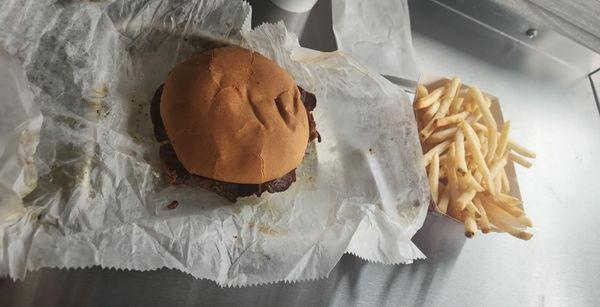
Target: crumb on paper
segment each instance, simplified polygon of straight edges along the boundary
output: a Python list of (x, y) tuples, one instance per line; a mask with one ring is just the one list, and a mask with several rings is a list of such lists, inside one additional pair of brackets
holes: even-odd
[(170, 204), (166, 206), (167, 208), (172, 210), (177, 208), (179, 206), (179, 202), (177, 200), (173, 200)]
[(89, 179), (89, 174), (86, 168), (83, 168), (75, 174), (74, 178), (75, 178), (77, 183), (82, 186), (87, 186), (90, 184)]
[(98, 118), (103, 118), (109, 115), (110, 111), (104, 100), (108, 95), (108, 88), (106, 82), (103, 82), (100, 86), (92, 88), (89, 93), (88, 96), (83, 98), (90, 106), (95, 112)]
[(89, 104), (91, 109), (95, 110), (96, 116), (99, 118), (104, 118), (110, 114), (110, 110), (108, 107), (101, 98), (97, 97), (93, 97), (90, 99), (84, 98), (84, 102), (85, 101)]

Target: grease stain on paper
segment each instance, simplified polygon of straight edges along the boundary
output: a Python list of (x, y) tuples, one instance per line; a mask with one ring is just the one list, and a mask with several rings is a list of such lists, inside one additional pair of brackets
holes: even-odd
[(254, 228), (260, 232), (267, 235), (277, 236), (280, 235), (285, 235), (287, 234), (287, 230), (280, 227), (260, 222), (258, 223), (251, 222), (248, 224), (250, 228)]

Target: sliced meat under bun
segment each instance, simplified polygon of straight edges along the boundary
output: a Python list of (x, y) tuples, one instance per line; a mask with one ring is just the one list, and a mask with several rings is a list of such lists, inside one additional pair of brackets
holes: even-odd
[(164, 126), (178, 158), (187, 171), (193, 174), (231, 183), (258, 184), (284, 176), (299, 165), (305, 153), (309, 136), (309, 128), (307, 112), (301, 100), (300, 93), (294, 79), (274, 62), (258, 53), (238, 47), (224, 47), (201, 53), (176, 66), (168, 76), (161, 96), (160, 113)]

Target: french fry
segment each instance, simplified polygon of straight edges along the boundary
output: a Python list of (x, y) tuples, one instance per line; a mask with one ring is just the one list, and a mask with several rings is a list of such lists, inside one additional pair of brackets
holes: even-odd
[(496, 161), (489, 169), (490, 170), (490, 174), (492, 178), (496, 178), (504, 168), (507, 163), (507, 158), (508, 158), (505, 154), (505, 156)]
[(502, 230), (507, 232), (516, 237), (526, 240), (530, 239), (533, 235), (518, 228), (527, 227), (525, 224), (529, 222), (525, 219), (520, 219), (513, 216), (501, 209), (497, 207), (493, 204), (489, 204), (485, 207), (490, 221), (490, 222)]
[(452, 115), (446, 117), (440, 118), (436, 120), (436, 127), (441, 127), (459, 123), (466, 119), (469, 115), (468, 111), (463, 111), (463, 112)]
[(480, 219), (479, 217), (478, 223), (480, 228), (483, 233), (487, 233), (491, 230), (491, 226), (487, 216), (487, 214), (481, 203), (481, 201), (477, 197), (473, 199), (473, 202), (480, 214)]
[(477, 138), (475, 139), (477, 143), (478, 147), (478, 148), (483, 149), (482, 143), (483, 145), (486, 140), (485, 133), (482, 131), (477, 131)]
[(502, 185), (501, 192), (504, 193), (508, 193), (510, 190), (510, 183), (508, 179), (508, 177), (504, 169), (501, 172), (501, 179)]
[(495, 155), (497, 147), (497, 142), (498, 140), (497, 133), (493, 131), (494, 137), (489, 137), (490, 133), (488, 131), (488, 144), (486, 154), (486, 161), (488, 164), (493, 162)]
[(517, 234), (512, 234), (511, 232), (511, 235), (513, 235), (518, 238), (524, 240), (530, 240), (533, 236), (534, 235), (530, 233), (525, 231), (522, 231)]
[(487, 140), (487, 127), (484, 126), (479, 123), (475, 122), (481, 126), (485, 127), (485, 130), (481, 129), (475, 129), (473, 125), (476, 123), (470, 123), (471, 127), (473, 127), (474, 132), (475, 131), (478, 138), (478, 140), (480, 143), (480, 144)]
[(439, 108), (437, 111), (431, 119), (429, 120), (425, 126), (419, 133), (422, 139), (423, 140), (427, 140), (428, 137), (432, 134), (436, 127), (435, 125), (436, 119), (443, 117), (440, 113), (441, 109), (441, 104)]
[(483, 176), (479, 170), (475, 168), (476, 166), (476, 163), (474, 169), (473, 167), (472, 169), (476, 172), (475, 173), (473, 176), (478, 183), (481, 183), (481, 179), (482, 181)]
[(520, 239), (525, 240), (530, 240), (533, 235), (530, 233), (523, 230), (517, 228), (511, 225), (504, 220), (491, 213), (488, 213), (488, 218), (490, 222), (500, 230), (504, 232), (506, 232)]
[(487, 108), (490, 108), (492, 103), (490, 97), (486, 95), (483, 95), (484, 98), (487, 104)]
[(460, 211), (456, 209), (456, 202), (459, 196), (458, 185), (458, 179), (456, 171), (455, 158), (455, 146), (453, 142), (449, 148), (448, 154), (448, 158), (446, 160), (446, 170), (448, 182), (447, 187), (448, 185), (450, 192), (449, 211), (454, 217)]
[(438, 110), (440, 105), (439, 101), (437, 101), (435, 102), (424, 110), (423, 114), (423, 118), (424, 122), (429, 122), (433, 117)]
[(479, 211), (472, 201), (466, 205), (464, 210), (467, 211), (472, 214), (476, 218), (480, 218), (481, 215)]
[(455, 142), (456, 150), (456, 159), (457, 169), (461, 174), (465, 174), (469, 172), (468, 171), (465, 155), (465, 151), (464, 136), (462, 130), (458, 130), (455, 135), (454, 144)]
[(470, 187), (468, 184), (468, 179), (466, 178), (466, 174), (461, 174), (458, 170), (457, 173), (458, 187), (459, 191), (464, 191), (470, 188)]
[(497, 125), (489, 109), (489, 105), (488, 101), (486, 101), (481, 92), (477, 87), (471, 87), (469, 90), (469, 94), (473, 97), (478, 106), (478, 110), (481, 112), (483, 121), (488, 130), (487, 134), (488, 138), (488, 149), (486, 157), (486, 161), (490, 162), (493, 158), (496, 151), (498, 135), (497, 134)]
[(442, 100), (442, 105), (447, 105), (447, 108), (444, 109), (444, 116), (448, 112), (451, 105), (460, 87), (461, 83), (459, 78), (455, 77), (451, 80), (451, 81), (449, 86), (447, 87)]
[(446, 168), (445, 166), (441, 166), (440, 168), (439, 177), (440, 179), (445, 178), (447, 178)]
[(447, 211), (448, 206), (450, 198), (450, 191), (449, 187), (444, 187), (446, 188), (442, 189), (443, 191), (439, 198), (439, 202), (437, 205), (437, 206), (440, 211), (441, 212), (445, 214)]
[(481, 118), (481, 114), (477, 114), (473, 113), (464, 120), (470, 124), (474, 123), (480, 120)]
[(528, 227), (533, 227), (533, 224), (530, 218), (524, 215), (523, 215), (519, 217), (518, 218), (519, 222), (524, 225)]
[(510, 121), (506, 121), (503, 125), (502, 131), (499, 138), (497, 150), (496, 154), (499, 156), (503, 156), (505, 152), (507, 146), (508, 140), (508, 135), (510, 128)]
[(424, 85), (420, 84), (417, 87), (416, 95), (418, 100), (423, 98), (429, 94), (428, 90)]
[(457, 92), (457, 96), (464, 98), (464, 97), (468, 97), (468, 87), (464, 86), (466, 87), (461, 86), (461, 88), (460, 86)]
[(498, 207), (511, 215), (518, 218), (519, 217), (524, 215), (524, 211), (517, 207), (511, 206), (503, 202), (495, 201), (492, 200), (491, 202)]
[(501, 230), (508, 233), (517, 238), (524, 240), (528, 240), (532, 238), (533, 234), (530, 233), (523, 230), (521, 230), (512, 226), (501, 219), (500, 219), (495, 216), (490, 214), (488, 217), (490, 221), (491, 222), (497, 227)]
[(475, 102), (474, 104), (472, 101), (472, 99), (465, 99), (465, 102), (463, 102), (463, 109), (470, 112), (474, 112), (476, 108)]
[(427, 141), (433, 143), (437, 143), (442, 142), (448, 139), (451, 139), (457, 133), (458, 129), (458, 127), (452, 127), (446, 129), (437, 131), (430, 135), (430, 136)]
[(493, 193), (491, 194), (497, 195), (500, 193), (501, 193), (502, 182), (501, 181), (501, 177), (498, 173), (498, 175), (494, 177), (492, 174), (492, 176), (494, 179), (494, 187), (495, 189)]
[(521, 209), (521, 208), (510, 205), (505, 202), (501, 200), (500, 200), (498, 196), (494, 197), (487, 196), (483, 196), (482, 199), (483, 203), (486, 208), (489, 206), (495, 206), (501, 209), (507, 213), (515, 217), (519, 217), (526, 214)]
[(439, 156), (440, 169), (444, 169), (446, 165), (447, 153), (443, 154)]
[(503, 193), (499, 193), (501, 194), (495, 195), (495, 197), (496, 199), (501, 202), (505, 203), (510, 206), (514, 206), (521, 205), (522, 203), (522, 201), (520, 199), (510, 195)]
[(472, 168), (473, 172), (473, 177), (481, 186), (484, 190), (485, 191), (489, 190), (488, 189), (487, 184), (484, 179), (483, 181), (483, 176), (480, 170), (477, 167), (475, 162), (475, 166)]
[(477, 229), (477, 225), (475, 219), (473, 215), (467, 211), (465, 211), (464, 224), (465, 232), (465, 236), (469, 238), (473, 237)]
[(429, 106), (435, 102), (441, 97), (444, 92), (444, 88), (438, 88), (430, 93), (426, 96), (421, 99), (418, 100), (414, 105), (415, 109), (421, 109), (425, 108)]
[(473, 189), (478, 192), (482, 192), (485, 190), (484, 189), (480, 184), (475, 178), (475, 177), (470, 174), (471, 173), (467, 173), (462, 177), (466, 187)]
[(441, 143), (430, 149), (424, 156), (425, 167), (426, 166), (428, 166), (432, 159), (435, 154), (441, 155), (440, 154), (447, 150), (450, 144), (449, 140)]
[(529, 168), (533, 165), (528, 161), (512, 152), (510, 152), (508, 158), (512, 161), (519, 164), (524, 167)]
[(480, 131), (482, 132), (486, 135), (488, 130), (486, 126), (481, 124), (477, 122), (470, 123), (474, 129), (478, 134)]
[(460, 126), (465, 136), (467, 146), (473, 157), (477, 165), (477, 167), (481, 172), (489, 190), (494, 190), (494, 186), (493, 179), (488, 168), (485, 160), (481, 152), (477, 147), (476, 140), (477, 137), (475, 133), (468, 123), (463, 122)]
[(459, 113), (459, 112), (461, 109), (461, 107), (464, 102), (464, 98), (460, 97), (457, 96), (451, 106), (451, 111), (449, 111), (453, 114)]
[[(484, 137), (481, 142), (481, 152), (484, 157), (485, 158), (489, 149), (488, 145), (488, 141), (487, 137)], [(487, 164), (487, 161), (486, 162)]]
[(502, 203), (493, 200), (488, 197), (482, 203), (489, 215), (493, 215), (498, 217), (502, 219), (506, 222), (516, 227), (520, 228), (526, 226), (517, 218), (525, 214), (522, 210), (516, 207), (512, 207)]
[(433, 201), (437, 203), (438, 199), (438, 193), (439, 171), (439, 153), (436, 152), (433, 157), (432, 160), (431, 164), (429, 166), (429, 177), (428, 177), (431, 190), (431, 194)]
[(457, 209), (461, 211), (464, 210), (468, 203), (471, 202), (474, 197), (475, 197), (476, 191), (475, 189), (469, 189), (461, 194), (458, 198), (456, 202), (457, 202)]
[(534, 159), (535, 157), (536, 159), (536, 154), (533, 152), (518, 144), (514, 141), (509, 139), (508, 142), (507, 146), (509, 149), (522, 156)]

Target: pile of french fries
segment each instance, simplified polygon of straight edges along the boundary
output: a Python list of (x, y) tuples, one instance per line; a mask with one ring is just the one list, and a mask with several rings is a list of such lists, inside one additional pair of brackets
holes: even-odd
[(499, 128), (490, 110), (491, 100), (476, 87), (462, 86), (460, 79), (455, 77), (444, 85), (430, 91), (423, 85), (418, 86), (414, 106), (432, 197), (439, 212), (450, 216), (464, 224), (466, 237), (473, 237), (478, 228), (483, 234), (491, 231), (505, 232), (524, 240), (530, 239), (533, 235), (525, 230), (532, 226), (532, 222), (524, 213), (521, 200), (510, 194), (510, 183), (504, 167), (511, 161), (528, 168), (532, 165), (524, 158), (535, 158), (535, 154), (508, 138), (511, 123), (507, 120)]

